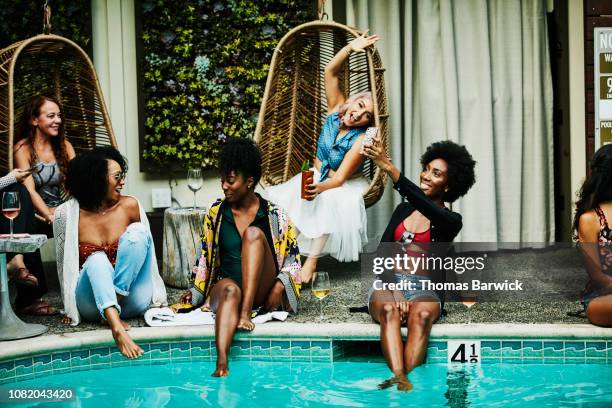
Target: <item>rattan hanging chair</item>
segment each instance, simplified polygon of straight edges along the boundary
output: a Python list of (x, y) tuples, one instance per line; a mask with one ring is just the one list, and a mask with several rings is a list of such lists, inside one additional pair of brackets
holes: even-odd
[(38, 94), (53, 96), (63, 104), (62, 115), (67, 138), (75, 148), (76, 153), (102, 145), (111, 145), (116, 147), (116, 142), (95, 70), (90, 58), (77, 44), (63, 37), (49, 34), (42, 34), (0, 49), (0, 174), (4, 174), (13, 168), (13, 147), (15, 135), (23, 106), (31, 96)]
[[(299, 172), (303, 161), (307, 159), (312, 163), (315, 156), (318, 137), (327, 114), (327, 104), (324, 87), (324, 70), (326, 65), (341, 48), (361, 33), (344, 25), (330, 21), (314, 21), (296, 27), (282, 38), (274, 51), (254, 138), (262, 150), (262, 184), (266, 186), (283, 183)], [(388, 111), (384, 85), (384, 70), (377, 49), (371, 49), (363, 53), (353, 53), (340, 75), (340, 87), (346, 98), (358, 92), (372, 91), (374, 115), (374, 126), (379, 127), (379, 135), (386, 150), (388, 145)], [(363, 174), (371, 182), (364, 194), (365, 206), (369, 207), (378, 201), (384, 192), (387, 175), (367, 159)]]

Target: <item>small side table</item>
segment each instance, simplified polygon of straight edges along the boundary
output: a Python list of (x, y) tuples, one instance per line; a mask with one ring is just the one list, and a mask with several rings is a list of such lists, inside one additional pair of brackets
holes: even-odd
[(4, 238), (0, 238), (0, 340), (13, 340), (37, 336), (46, 332), (49, 327), (39, 324), (29, 324), (24, 322), (16, 316), (12, 309), (10, 301), (8, 283), (6, 253), (23, 253), (34, 252), (44, 244), (47, 240), (47, 236), (41, 234), (23, 238), (14, 239)]
[(178, 288), (188, 288), (190, 284), (189, 280), (191, 275), (191, 271), (197, 258), (201, 252), (201, 245), (200, 238), (203, 228), (204, 217), (207, 213), (207, 209), (203, 207), (189, 208), (169, 208), (164, 211), (164, 219), (163, 258), (161, 276), (164, 282), (168, 285)]

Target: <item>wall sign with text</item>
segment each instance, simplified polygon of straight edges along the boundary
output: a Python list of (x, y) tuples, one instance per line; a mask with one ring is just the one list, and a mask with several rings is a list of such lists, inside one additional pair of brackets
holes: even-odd
[(595, 111), (595, 150), (604, 145), (612, 142), (612, 28), (603, 28), (599, 27), (594, 29), (594, 64), (595, 70), (594, 75), (595, 99), (594, 103)]

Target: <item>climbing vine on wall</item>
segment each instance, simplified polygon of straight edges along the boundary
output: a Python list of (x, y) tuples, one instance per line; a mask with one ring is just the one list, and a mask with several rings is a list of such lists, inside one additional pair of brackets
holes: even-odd
[(313, 0), (176, 0), (171, 2), (163, 0), (145, 0), (138, 3), (142, 29), (142, 98), (144, 106), (144, 119), (143, 158), (157, 168), (200, 166), (207, 168), (215, 167), (219, 138), (225, 136), (247, 137), (253, 135), (274, 47), (286, 32), (297, 25), (314, 19), (315, 5)]

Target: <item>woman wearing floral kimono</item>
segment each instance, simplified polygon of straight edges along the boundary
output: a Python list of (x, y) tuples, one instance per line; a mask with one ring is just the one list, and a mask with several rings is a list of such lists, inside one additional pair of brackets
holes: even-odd
[(217, 352), (217, 364), (213, 376), (223, 377), (228, 375), (228, 352), (236, 329), (251, 331), (255, 326), (251, 319), (253, 307), (271, 311), (281, 307), (288, 311), (297, 312), (297, 302), (301, 285), (299, 275), (301, 267), (294, 227), (284, 211), (270, 203), (254, 192), (261, 175), (261, 154), (255, 143), (247, 139), (230, 139), (221, 149), (219, 163), (221, 183), (225, 198), (214, 203), (205, 219), (201, 256), (192, 273), (193, 287), (181, 295), (181, 302), (199, 306), (203, 304), (215, 313), (215, 332)]

